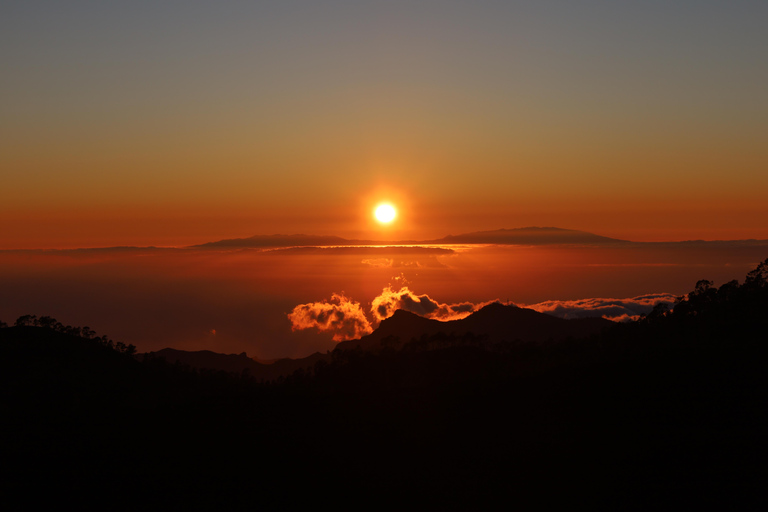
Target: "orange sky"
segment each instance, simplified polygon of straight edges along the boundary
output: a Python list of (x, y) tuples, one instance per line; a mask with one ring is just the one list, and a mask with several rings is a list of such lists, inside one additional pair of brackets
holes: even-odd
[[(421, 204), (417, 201), (401, 201), (397, 219), (389, 226), (382, 226), (372, 220), (371, 211), (375, 203), (335, 207), (331, 205), (297, 207), (277, 206), (267, 209), (212, 206), (198, 209), (181, 206), (174, 209), (157, 206), (153, 208), (101, 207), (42, 208), (24, 211), (5, 209), (0, 220), (0, 229), (3, 233), (0, 248), (67, 248), (130, 245), (185, 246), (227, 238), (247, 237), (254, 234), (299, 233), (339, 235), (351, 238), (394, 240), (439, 238), (448, 235), (480, 230), (527, 226), (553, 226), (584, 230), (611, 237), (641, 241), (768, 238), (768, 207), (761, 200), (725, 202), (704, 201), (675, 204), (671, 202), (644, 204), (594, 200), (594, 205), (582, 201), (568, 208), (565, 199), (552, 205), (521, 202), (517, 204)], [(392, 197), (384, 194), (381, 199)]]
[[(0, 171), (3, 195), (0, 204), (0, 249), (125, 245), (183, 245), (256, 234), (306, 233), (365, 238), (431, 238), (471, 231), (528, 226), (557, 226), (633, 240), (768, 238), (768, 147), (764, 140), (768, 125), (765, 5), (746, 1), (605, 6), (598, 1), (464, 5), (440, 3), (351, 5), (332, 0), (322, 6), (302, 1), (276, 5), (122, 5), (47, 4), (42, 10), (18, 1), (0, 19), (0, 57), (5, 75), (0, 87)], [(370, 208), (388, 198), (402, 210), (398, 221), (386, 230), (371, 223)]]

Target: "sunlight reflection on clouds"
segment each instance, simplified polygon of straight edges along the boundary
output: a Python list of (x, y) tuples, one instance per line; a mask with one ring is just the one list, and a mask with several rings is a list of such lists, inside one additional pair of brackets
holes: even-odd
[[(371, 301), (370, 320), (359, 303), (348, 298), (343, 294), (333, 294), (331, 299), (296, 306), (288, 316), (292, 324), (292, 330), (314, 329), (333, 332), (334, 341), (354, 339), (370, 333), (383, 320), (391, 316), (400, 309), (428, 318), (443, 321), (463, 319), (493, 301), (479, 303), (465, 302), (451, 304), (441, 303), (431, 298), (426, 294), (418, 295), (403, 285), (398, 291), (389, 286)], [(675, 295), (663, 293), (621, 299), (611, 298), (594, 298), (566, 301), (552, 300), (530, 305), (518, 304), (516, 305), (565, 319), (600, 317), (617, 322), (636, 320), (651, 311), (656, 304), (663, 303), (672, 307), (677, 300)]]
[(619, 299), (613, 298), (594, 298), (566, 301), (553, 300), (530, 305), (518, 305), (565, 319), (592, 317), (600, 317), (615, 321), (623, 321), (636, 320), (643, 315), (650, 313), (655, 305), (663, 303), (671, 307), (677, 302), (677, 296), (666, 293), (659, 293), (640, 296), (632, 298)]
[(315, 328), (321, 331), (334, 331), (333, 340), (340, 341), (358, 338), (373, 331), (359, 303), (348, 299), (345, 295), (334, 293), (329, 301), (314, 302), (296, 306), (288, 316), (292, 324), (292, 331)]

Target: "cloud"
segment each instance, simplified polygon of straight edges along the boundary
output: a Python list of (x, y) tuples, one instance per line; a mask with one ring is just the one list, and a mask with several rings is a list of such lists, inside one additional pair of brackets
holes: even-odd
[(567, 301), (547, 301), (536, 304), (519, 306), (524, 307), (565, 319), (595, 317), (600, 317), (615, 321), (637, 320), (641, 316), (651, 312), (654, 306), (660, 303), (665, 303), (670, 306), (677, 302), (677, 296), (665, 293), (660, 293), (622, 299), (608, 298), (595, 298)]
[(370, 258), (362, 260), (362, 264), (367, 265), (374, 268), (380, 268), (393, 267), (394, 260), (389, 258)]
[(436, 257), (427, 255), (417, 260), (413, 259), (396, 258), (368, 258), (362, 259), (361, 263), (370, 267), (377, 268), (444, 268), (445, 266)]
[(445, 321), (464, 318), (477, 309), (478, 305), (468, 302), (453, 304), (442, 304), (432, 299), (427, 295), (417, 295), (405, 286), (396, 291), (389, 287), (384, 288), (381, 294), (373, 299), (371, 310), (376, 323), (393, 315), (396, 310), (401, 309), (429, 318)]
[(359, 338), (372, 332), (372, 328), (359, 303), (351, 300), (342, 294), (333, 294), (330, 300), (297, 305), (288, 316), (292, 324), (292, 331), (313, 328), (323, 331), (334, 331), (333, 340), (340, 341)]

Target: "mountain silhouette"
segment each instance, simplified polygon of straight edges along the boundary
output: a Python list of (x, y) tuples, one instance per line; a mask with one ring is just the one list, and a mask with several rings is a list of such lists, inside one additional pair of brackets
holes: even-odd
[[(614, 325), (611, 321), (600, 318), (563, 319), (529, 309), (498, 303), (492, 303), (461, 320), (442, 321), (426, 318), (404, 310), (398, 310), (390, 317), (382, 321), (374, 332), (359, 339), (343, 341), (337, 344), (335, 350), (361, 349), (376, 352), (385, 347), (400, 348), (410, 340), (441, 335), (473, 339), (481, 339), (485, 342), (495, 344), (507, 342), (535, 342), (558, 341), (570, 338), (581, 338), (596, 334)], [(298, 370), (309, 370), (319, 361), (328, 361), (332, 358), (331, 354), (315, 353), (307, 357), (295, 359), (285, 358), (269, 363), (260, 362), (249, 357), (244, 352), (238, 355), (217, 353), (209, 350), (189, 351), (166, 348), (146, 355), (163, 358), (170, 363), (178, 363), (201, 369), (221, 370), (240, 374), (244, 372), (258, 380), (271, 380), (289, 375)]]
[(579, 338), (598, 333), (615, 324), (611, 321), (601, 318), (563, 319), (528, 309), (496, 302), (486, 306), (463, 319), (444, 322), (422, 317), (404, 310), (398, 310), (390, 317), (384, 320), (374, 332), (357, 340), (341, 341), (336, 348), (340, 350), (360, 348), (364, 350), (378, 350), (385, 346), (393, 346), (392, 340), (396, 338), (402, 344), (414, 338), (434, 336), (442, 333), (446, 335), (483, 337), (488, 343), (518, 342), (544, 342), (550, 340), (562, 340), (570, 337)]
[(551, 227), (526, 227), (522, 228), (475, 232), (457, 235), (449, 235), (440, 239), (430, 241), (431, 243), (462, 244), (541, 245), (558, 244), (607, 244), (623, 243), (627, 241), (597, 235), (589, 232)]
[(187, 249), (238, 249), (257, 248), (268, 249), (291, 248), (342, 248), (352, 246), (362, 246), (357, 250), (406, 249), (387, 246), (442, 245), (459, 244), (516, 245), (584, 245), (650, 247), (727, 249), (751, 247), (768, 247), (768, 240), (751, 239), (741, 240), (698, 240), (651, 242), (638, 242), (612, 238), (584, 231), (551, 227), (523, 227), (519, 228), (480, 231), (446, 236), (437, 239), (421, 240), (386, 240), (352, 239), (329, 235), (289, 234), (255, 235), (250, 237), (226, 239), (184, 247), (124, 246), (68, 249), (22, 249), (0, 250), (0, 252), (33, 253), (42, 251), (56, 253), (83, 253), (87, 254), (103, 252), (180, 251)]
[(557, 244), (606, 244), (625, 243), (626, 241), (593, 234), (588, 232), (550, 227), (526, 227), (522, 228), (474, 232), (456, 235), (449, 235), (440, 239), (422, 240), (378, 241), (371, 240), (347, 239), (336, 236), (323, 236), (300, 234), (285, 235), (281, 234), (269, 235), (258, 235), (246, 238), (239, 238), (216, 241), (194, 246), (194, 248), (240, 248), (326, 246), (369, 245), (381, 246), (386, 245), (443, 244), (515, 244), (534, 245)]
[(375, 242), (358, 240), (349, 240), (335, 236), (328, 236), (297, 234), (286, 235), (282, 234), (275, 234), (273, 235), (257, 235), (246, 238), (242, 238), (226, 239), (193, 246), (195, 248), (217, 248), (282, 247), (305, 246), (321, 246), (344, 245), (376, 243)]

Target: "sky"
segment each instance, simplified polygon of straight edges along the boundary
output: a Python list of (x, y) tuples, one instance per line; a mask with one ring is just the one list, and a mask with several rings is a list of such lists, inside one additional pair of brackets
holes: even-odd
[[(380, 239), (432, 238), (472, 231), (529, 226), (557, 226), (639, 241), (663, 240), (768, 238), (768, 58), (768, 4), (764, 1), (409, 1), (137, 1), (125, 2), (9, 0), (0, 6), (0, 234), (0, 249), (143, 245), (176, 246), (257, 234), (304, 233)], [(372, 222), (371, 209), (384, 199), (398, 206), (398, 220), (385, 229)]]

